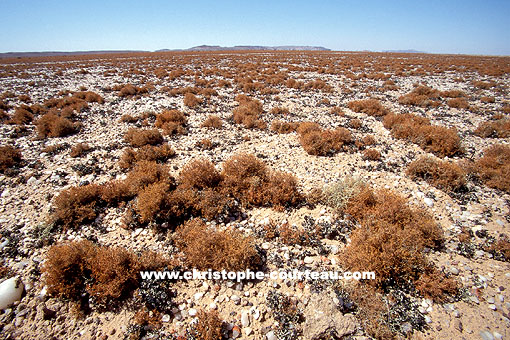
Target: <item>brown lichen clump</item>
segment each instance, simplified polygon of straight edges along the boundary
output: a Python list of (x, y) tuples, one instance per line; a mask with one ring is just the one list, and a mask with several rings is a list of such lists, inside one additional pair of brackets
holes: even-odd
[(185, 127), (187, 122), (186, 116), (181, 112), (177, 110), (166, 110), (157, 115), (156, 118), (155, 126), (162, 129), (166, 135), (184, 134), (186, 131)]

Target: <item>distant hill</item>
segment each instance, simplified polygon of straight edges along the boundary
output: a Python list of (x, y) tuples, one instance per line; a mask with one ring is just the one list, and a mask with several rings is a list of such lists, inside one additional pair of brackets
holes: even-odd
[(0, 53), (0, 58), (8, 58), (29, 57), (36, 57), (59, 56), (64, 56), (81, 55), (104, 54), (132, 53), (141, 52), (145, 52), (147, 51), (135, 50), (106, 50), (102, 51), (72, 51), (68, 52), (54, 51), (32, 52), (14, 52)]
[(408, 50), (386, 50), (382, 52), (391, 53), (426, 53), (428, 52), (419, 51), (411, 49), (406, 49)]
[[(193, 52), (194, 51), (245, 51), (247, 50), (288, 51), (304, 50), (309, 51), (330, 51), (330, 49), (318, 46), (249, 46), (251, 45), (227, 47), (208, 45), (200, 45), (202, 46), (197, 46), (187, 49), (162, 49), (154, 51), (156, 52), (187, 51)], [(151, 51), (135, 50), (103, 50), (99, 51), (71, 51), (67, 52), (57, 51), (29, 52), (14, 52), (0, 53), (0, 58), (10, 58), (33, 57), (64, 56), (82, 55), (105, 54), (133, 53), (144, 52), (149, 52)]]
[(289, 51), (303, 50), (310, 51), (330, 51), (330, 49), (318, 46), (267, 46), (245, 45), (229, 47), (224, 47), (216, 45), (200, 45), (188, 49), (178, 50), (173, 50), (167, 49), (157, 50), (156, 52), (179, 51), (236, 51), (257, 50), (278, 51), (276, 50)]

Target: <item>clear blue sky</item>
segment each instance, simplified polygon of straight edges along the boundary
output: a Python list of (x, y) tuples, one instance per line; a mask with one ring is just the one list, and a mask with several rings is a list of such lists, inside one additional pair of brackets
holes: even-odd
[(185, 48), (203, 44), (229, 46), (238, 45), (316, 45), (338, 50), (369, 50), (414, 49), (426, 52), (510, 55), (510, 0), (441, 0), (416, 1), (402, 0), (291, 1), (246, 1), (198, 0), (192, 1), (134, 0), (95, 0), (67, 1), (45, 0), (0, 0), (0, 52), (19, 51), (59, 51), (131, 49), (146, 50)]

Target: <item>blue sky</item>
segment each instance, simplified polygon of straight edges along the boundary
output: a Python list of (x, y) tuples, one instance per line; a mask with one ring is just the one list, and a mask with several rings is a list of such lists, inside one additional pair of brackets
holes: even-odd
[(316, 45), (338, 50), (371, 50), (414, 49), (427, 52), (510, 55), (510, 0), (493, 1), (459, 0), (399, 1), (354, 0), (338, 1), (224, 1), (220, 0), (214, 1), (110, 0), (55, 1), (51, 0), (0, 0), (0, 52), (21, 51), (66, 51), (89, 50), (148, 50), (186, 48), (203, 44), (229, 46), (239, 45)]

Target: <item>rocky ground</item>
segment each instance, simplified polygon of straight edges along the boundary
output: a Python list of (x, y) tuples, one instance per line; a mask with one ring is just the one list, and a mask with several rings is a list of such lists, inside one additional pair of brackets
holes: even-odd
[[(54, 198), (64, 189), (89, 183), (102, 183), (125, 176), (126, 171), (117, 164), (127, 146), (123, 136), (130, 127), (144, 125), (120, 121), (123, 115), (142, 116), (148, 112), (159, 113), (166, 109), (178, 109), (187, 115), (187, 135), (164, 136), (177, 155), (167, 161), (174, 176), (192, 159), (205, 156), (220, 168), (222, 163), (233, 155), (244, 152), (255, 155), (273, 169), (291, 173), (297, 178), (301, 191), (306, 193), (346, 178), (359, 178), (374, 187), (391, 189), (407, 199), (412, 206), (425, 208), (443, 228), (446, 241), (442, 249), (430, 251), (427, 256), (437, 267), (460, 283), (463, 294), (445, 303), (437, 303), (416, 295), (412, 296), (406, 309), (415, 311), (421, 327), (415, 327), (404, 317), (394, 336), (418, 339), (510, 339), (510, 265), (503, 259), (494, 257), (484, 246), (490, 237), (497, 239), (508, 233), (510, 221), (510, 196), (506, 192), (488, 187), (479, 181), (468, 180), (468, 191), (461, 194), (449, 194), (421, 180), (414, 181), (404, 172), (408, 164), (427, 152), (415, 144), (393, 137), (379, 118), (350, 110), (347, 105), (352, 100), (375, 98), (394, 113), (414, 113), (430, 119), (433, 124), (457, 128), (465, 152), (449, 160), (478, 160), (489, 145), (509, 143), (508, 138), (482, 138), (473, 133), (479, 124), (498, 114), (509, 116), (509, 58), (341, 53), (273, 53), (169, 54), (8, 60), (0, 61), (0, 90), (7, 115), (12, 116), (17, 108), (28, 101), (30, 105), (61, 97), (59, 91), (92, 91), (104, 98), (104, 103), (91, 103), (74, 118), (82, 124), (78, 133), (65, 137), (39, 138), (34, 121), (22, 126), (5, 121), (0, 126), (0, 145), (13, 145), (22, 152), (22, 164), (0, 176), (0, 254), (2, 258), (2, 280), (18, 276), (24, 285), (24, 296), (0, 314), (0, 335), (6, 339), (125, 339), (131, 336), (137, 307), (133, 299), (127, 299), (111, 310), (92, 310), (84, 314), (73, 312), (72, 302), (48, 294), (40, 273), (49, 245), (67, 240), (90, 239), (104, 245), (122, 246), (133, 251), (149, 249), (175, 256), (178, 252), (162, 230), (142, 226), (123, 228), (124, 207), (112, 207), (104, 211), (95, 222), (73, 230), (50, 230), (48, 224)], [(345, 311), (332, 283), (263, 280), (259, 282), (183, 281), (172, 283), (173, 296), (168, 310), (158, 315), (162, 322), (158, 327), (147, 326), (145, 339), (168, 338), (173, 334), (184, 335), (199, 310), (217, 310), (225, 325), (226, 337), (243, 339), (292, 339), (298, 334), (304, 339), (371, 339), (355, 311)], [(311, 222), (340, 226), (345, 218), (333, 208), (321, 204), (282, 210), (254, 208), (222, 221), (210, 221), (214, 225), (232, 227), (254, 237), (267, 256), (267, 270), (302, 268), (321, 270), (341, 270), (337, 257), (347, 243), (339, 239), (320, 240), (326, 251), (321, 251), (318, 247), (283, 244), (278, 238), (266, 239), (259, 233), (265, 226), (294, 225), (299, 227)], [(231, 121), (232, 112), (238, 105), (234, 97), (243, 92), (263, 103), (262, 119), (270, 126), (274, 119), (296, 122), (314, 121), (324, 128), (347, 127), (357, 141), (370, 134), (381, 156), (379, 160), (366, 160), (361, 151), (352, 150), (325, 157), (310, 155), (301, 147), (298, 133), (278, 134), (268, 129), (248, 129)], [(418, 83), (440, 91), (459, 90), (465, 92), (469, 108), (452, 108), (443, 99), (437, 107), (406, 106), (398, 102), (399, 97), (413, 90)], [(168, 90), (202, 85), (201, 80), (209, 81), (217, 95), (196, 95), (204, 101), (195, 107), (184, 106), (183, 95), (172, 96)], [(301, 316), (285, 333), (279, 325), (277, 306), (286, 301), (285, 296), (295, 303)], [(322, 79), (331, 89), (293, 88), (285, 85), (289, 78), (305, 83)], [(124, 97), (113, 87), (125, 84), (148, 87), (148, 93)], [(211, 113), (223, 119), (223, 127), (218, 129), (200, 127)], [(93, 149), (81, 157), (70, 157), (70, 147), (85, 142)], [(469, 242), (470, 252), (463, 251), (459, 234), (472, 231)], [(213, 146), (206, 151), (196, 143), (209, 139)], [(161, 75), (162, 71), (183, 70), (179, 76)], [(289, 114), (271, 113), (274, 107), (288, 108)], [(331, 107), (340, 107), (344, 114), (331, 114)], [(247, 77), (260, 87), (245, 87)], [(362, 125), (354, 129), (350, 123), (356, 118)], [(219, 80), (227, 80), (231, 86), (218, 86)], [(64, 146), (51, 152), (49, 146)], [(285, 81), (270, 81), (281, 76)]]

